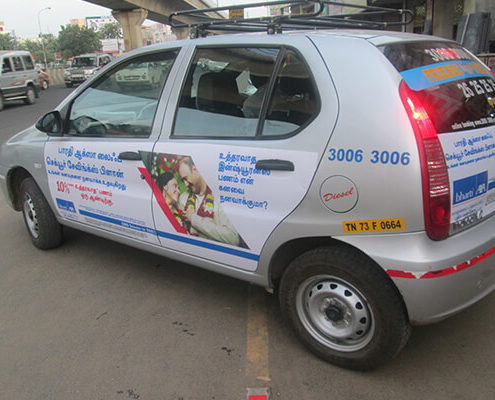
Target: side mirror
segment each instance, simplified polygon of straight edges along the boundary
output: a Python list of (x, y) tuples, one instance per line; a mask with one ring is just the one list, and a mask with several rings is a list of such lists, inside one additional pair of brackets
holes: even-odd
[(52, 111), (42, 117), (35, 125), (37, 129), (45, 133), (49, 136), (63, 136), (62, 127), (62, 119), (61, 115), (59, 111)]

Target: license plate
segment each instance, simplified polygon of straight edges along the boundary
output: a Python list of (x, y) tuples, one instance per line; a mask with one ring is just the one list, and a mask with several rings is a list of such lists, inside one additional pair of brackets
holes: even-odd
[(391, 218), (387, 219), (360, 220), (356, 221), (346, 221), (342, 222), (343, 228), (345, 233), (358, 233), (375, 232), (379, 232), (398, 231), (405, 230), (405, 223), (403, 218)]

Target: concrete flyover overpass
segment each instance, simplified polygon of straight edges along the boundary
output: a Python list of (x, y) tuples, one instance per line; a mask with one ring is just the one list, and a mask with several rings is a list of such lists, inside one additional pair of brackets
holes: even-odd
[[(170, 14), (178, 11), (213, 7), (216, 0), (83, 0), (91, 3), (111, 9), (113, 15), (121, 24), (124, 34), (124, 41), (127, 50), (142, 46), (140, 25), (146, 18), (164, 24), (168, 24), (168, 18)], [(454, 39), (454, 0), (371, 0), (348, 0), (345, 2), (364, 5), (369, 4), (376, 6), (395, 8), (407, 8), (411, 9), (422, 4), (425, 9), (425, 24), (423, 32), (450, 39)], [(489, 37), (495, 47), (495, 0), (462, 0), (463, 15), (467, 15), (471, 13), (491, 12), (491, 27)], [(178, 38), (186, 38), (188, 34), (186, 29), (173, 30)], [(191, 23), (196, 21), (190, 20), (186, 17), (176, 18), (185, 23)], [(221, 13), (211, 13), (212, 17), (225, 18)], [(412, 31), (413, 25), (408, 28)]]
[[(85, 1), (108, 8), (112, 10), (112, 14), (121, 24), (123, 31), (126, 50), (130, 50), (142, 46), (141, 25), (146, 18), (163, 24), (168, 24), (168, 18), (171, 13), (182, 10), (202, 8), (208, 8), (212, 5), (205, 0), (85, 0)], [(180, 32), (174, 31), (178, 38), (186, 38), (188, 33), (184, 30)], [(188, 23), (187, 18), (182, 21)], [(217, 17), (222, 17), (219, 13)]]

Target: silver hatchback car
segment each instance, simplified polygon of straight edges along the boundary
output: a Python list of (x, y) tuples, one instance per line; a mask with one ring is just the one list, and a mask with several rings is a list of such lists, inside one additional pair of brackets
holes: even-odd
[[(412, 325), (436, 322), (462, 310), (489, 294), (495, 288), (495, 155), (495, 80), (485, 65), (456, 43), (433, 37), (391, 32), (336, 30), (270, 35), (239, 34), (165, 43), (133, 51), (111, 63), (32, 127), (11, 138), (2, 148), (0, 158), (0, 185), (10, 206), (22, 212), (32, 243), (43, 250), (62, 243), (62, 226), (69, 226), (278, 291), (282, 312), (304, 344), (321, 357), (344, 368), (371, 369), (394, 357), (407, 342)], [(126, 88), (119, 84), (120, 72), (148, 64), (161, 68), (160, 79), (150, 87)]]

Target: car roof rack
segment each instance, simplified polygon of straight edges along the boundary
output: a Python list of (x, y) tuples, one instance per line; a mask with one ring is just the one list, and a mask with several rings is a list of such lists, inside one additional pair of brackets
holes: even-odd
[[(210, 33), (243, 32), (261, 32), (265, 31), (269, 34), (281, 33), (288, 30), (304, 30), (337, 28), (370, 29), (385, 29), (406, 26), (413, 21), (414, 15), (411, 10), (349, 4), (342, 2), (322, 0), (282, 0), (280, 1), (251, 3), (199, 9), (184, 10), (172, 13), (169, 17), (169, 24), (174, 28), (190, 28), (190, 38), (205, 37)], [(239, 12), (239, 17), (231, 18), (217, 18), (222, 11), (239, 11), (261, 7), (272, 7), (281, 6), (282, 13), (277, 15), (246, 18)], [(332, 6), (354, 9), (352, 13), (338, 14), (329, 14), (327, 10), (331, 10)], [(292, 8), (302, 7), (303, 13), (291, 13)], [(189, 23), (181, 22), (186, 19)], [(286, 9), (289, 13), (283, 14)], [(383, 20), (384, 18), (393, 20)]]

